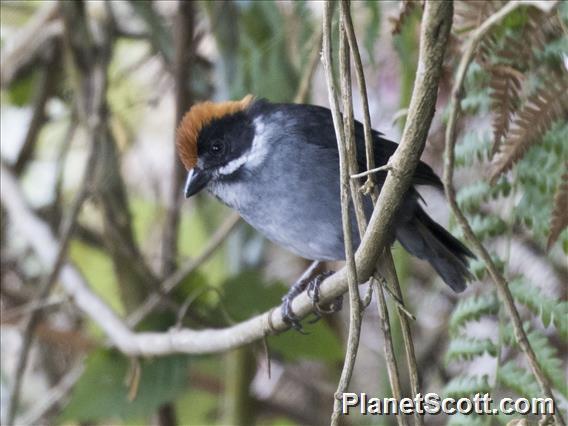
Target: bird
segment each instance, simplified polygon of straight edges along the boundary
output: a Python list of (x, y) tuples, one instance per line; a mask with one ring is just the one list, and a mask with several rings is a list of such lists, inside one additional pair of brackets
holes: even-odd
[[(303, 258), (316, 261), (340, 261), (345, 259), (345, 254), (341, 214), (339, 156), (331, 111), (327, 108), (309, 104), (277, 103), (248, 95), (241, 100), (216, 102), (206, 101), (194, 104), (183, 117), (176, 131), (176, 148), (187, 173), (184, 189), (185, 197), (189, 198), (204, 189), (227, 206), (237, 211), (245, 221), (274, 243)], [(417, 185), (426, 185), (442, 190), (444, 185), (429, 165), (420, 161), (413, 174), (411, 187), (404, 196), (391, 230), (391, 244), (396, 240), (413, 256), (427, 261), (450, 288), (460, 293), (473, 278), (468, 268), (468, 260), (474, 256), (470, 250), (426, 213), (420, 203), (421, 197), (416, 189)], [(396, 143), (383, 137), (382, 133), (372, 130), (375, 166), (385, 165), (397, 147)], [(359, 172), (366, 171), (364, 128), (360, 122), (355, 121), (355, 140)], [(295, 326), (299, 325), (290, 307), (291, 300), (303, 289), (293, 286), (287, 297), (283, 298), (287, 309), (283, 311), (284, 319)], [(351, 227), (353, 244), (356, 249), (360, 241), (353, 213)], [(375, 183), (380, 190), (386, 178), (386, 170), (375, 174)], [(364, 199), (364, 211), (369, 218), (374, 208), (369, 196)]]

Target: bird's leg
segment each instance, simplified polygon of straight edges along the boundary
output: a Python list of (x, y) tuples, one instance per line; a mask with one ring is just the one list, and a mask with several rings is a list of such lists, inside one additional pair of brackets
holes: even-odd
[(303, 332), (302, 326), (298, 318), (292, 310), (291, 306), (293, 299), (303, 292), (310, 283), (314, 273), (321, 264), (319, 261), (314, 261), (296, 282), (292, 286), (286, 295), (282, 299), (282, 320), (298, 331)]
[(323, 307), (319, 304), (320, 288), (321, 283), (328, 277), (334, 274), (334, 271), (329, 271), (321, 274), (317, 276), (312, 280), (308, 283), (307, 293), (311, 300), (314, 308), (314, 312), (316, 316), (315, 320), (311, 322), (315, 322), (319, 320), (323, 314), (331, 314), (337, 312), (342, 309), (343, 299), (342, 294), (335, 299), (325, 307)]

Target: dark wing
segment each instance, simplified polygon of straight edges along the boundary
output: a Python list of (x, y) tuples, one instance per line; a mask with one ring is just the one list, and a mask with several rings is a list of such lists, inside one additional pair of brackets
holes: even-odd
[[(384, 138), (380, 132), (373, 130), (375, 167), (381, 166), (387, 163), (388, 159), (393, 155), (398, 145), (394, 142)], [(420, 185), (429, 185), (443, 190), (443, 183), (430, 166), (420, 160), (413, 175), (413, 184)], [(360, 170), (362, 171), (366, 170), (366, 160), (364, 134), (364, 126), (356, 120), (355, 125), (355, 133), (357, 145), (357, 159)], [(386, 176), (386, 172), (377, 172), (377, 178), (380, 183), (384, 182)]]
[[(297, 104), (274, 104), (259, 98), (249, 109), (249, 114), (253, 117), (260, 115), (273, 115), (275, 121), (292, 119), (297, 120), (296, 126), (300, 127), (306, 141), (324, 148), (337, 150), (337, 148), (331, 111), (327, 108), (313, 105)], [(396, 149), (397, 144), (387, 139), (378, 131), (373, 131), (375, 167), (385, 165)], [(443, 185), (440, 179), (428, 165), (420, 161), (414, 174), (413, 183), (419, 185), (429, 185), (442, 189)], [(356, 120), (355, 125), (355, 132), (357, 147), (357, 160), (360, 172), (366, 171), (366, 163), (364, 133), (363, 125)], [(379, 184), (385, 181), (386, 172), (378, 172), (376, 176)], [(278, 112), (284, 113), (279, 117)]]

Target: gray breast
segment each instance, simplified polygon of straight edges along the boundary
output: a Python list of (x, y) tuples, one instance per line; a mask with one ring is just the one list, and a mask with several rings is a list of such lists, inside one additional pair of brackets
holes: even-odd
[(295, 139), (293, 134), (288, 133), (285, 139), (275, 139), (263, 141), (270, 144), (267, 155), (251, 170), (244, 171), (238, 181), (215, 185), (210, 191), (231, 207), (238, 211), (247, 222), (273, 242), (305, 258), (321, 260), (338, 260), (344, 258), (339, 190), (338, 158), (335, 152)]

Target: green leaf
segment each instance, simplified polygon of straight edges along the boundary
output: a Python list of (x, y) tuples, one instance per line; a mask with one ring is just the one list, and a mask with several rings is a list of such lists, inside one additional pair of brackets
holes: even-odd
[[(566, 377), (562, 367), (562, 362), (558, 356), (558, 350), (552, 345), (547, 337), (537, 330), (533, 330), (527, 333), (528, 340), (536, 356), (537, 360), (547, 377), (562, 394), (568, 398), (568, 386), (566, 382)], [(503, 338), (506, 343), (513, 345), (517, 345), (512, 326), (508, 325), (503, 328)], [(523, 328), (528, 329), (528, 324)]]
[(225, 307), (232, 318), (237, 321), (242, 321), (268, 310), (271, 308), (280, 304), (282, 296), (287, 292), (287, 288), (283, 284), (275, 282), (270, 283), (266, 283), (259, 271), (255, 270), (245, 270), (237, 275), (229, 278), (222, 284), (222, 289), (223, 295), (222, 300)]
[(89, 355), (86, 364), (86, 369), (73, 391), (70, 402), (60, 415), (59, 422), (90, 422), (120, 420), (142, 420), (152, 415), (159, 406), (167, 402), (172, 401), (186, 388), (187, 380), (188, 356), (178, 355), (140, 361), (140, 379), (136, 396), (132, 402), (128, 400), (129, 389), (125, 383), (130, 368), (128, 359), (114, 351), (106, 350), (99, 350)]
[(480, 377), (476, 375), (474, 376), (459, 376), (451, 380), (445, 387), (442, 394), (446, 397), (459, 398), (466, 397), (470, 397), (478, 393), (484, 394), (490, 392), (491, 388), (488, 382), (488, 377), (485, 375)]
[(523, 278), (518, 278), (510, 282), (509, 287), (512, 294), (516, 301), (524, 305), (542, 320), (543, 325), (547, 327), (552, 323), (558, 330), (564, 340), (568, 340), (568, 302), (560, 300), (555, 300), (543, 294), (538, 287), (532, 285)]
[(121, 301), (118, 290), (118, 285), (114, 271), (112, 261), (106, 253), (74, 239), (71, 243), (69, 251), (71, 259), (85, 277), (94, 291), (107, 303), (116, 311), (121, 314), (124, 314), (124, 307)]
[(514, 391), (520, 396), (527, 397), (537, 397), (541, 396), (541, 392), (531, 371), (525, 368), (518, 367), (512, 360), (498, 367), (496, 379), (501, 385)]
[(476, 214), (469, 218), (469, 222), (472, 229), (476, 235), (479, 239), (483, 240), (490, 237), (495, 237), (504, 234), (507, 228), (507, 224), (503, 220), (497, 216), (493, 216), (482, 214)]
[(475, 357), (480, 356), (487, 352), (489, 354), (493, 356), (497, 356), (497, 346), (489, 339), (483, 339), (483, 340), (467, 337), (455, 337), (450, 340), (449, 346), (446, 352), (445, 361), (447, 363), (454, 361), (465, 360), (469, 360)]
[(470, 321), (474, 321), (479, 319), (483, 316), (490, 315), (497, 315), (499, 308), (498, 300), (495, 294), (491, 292), (491, 294), (476, 296), (460, 300), (454, 310), (450, 319), (449, 327), (452, 334), (456, 334), (463, 325)]
[(19, 78), (11, 84), (7, 91), (7, 98), (10, 103), (16, 106), (21, 107), (31, 104), (33, 95), (37, 87), (38, 76), (38, 72), (31, 72)]
[(464, 134), (460, 141), (456, 146), (455, 153), (455, 157), (456, 167), (463, 167), (467, 165), (472, 165), (477, 161), (482, 162), (487, 159), (491, 148), (491, 138), (488, 132), (469, 132)]
[(468, 212), (472, 212), (478, 210), (480, 206), (487, 198), (490, 192), (490, 187), (487, 181), (479, 180), (469, 185), (460, 188), (456, 198), (460, 208)]
[(335, 362), (343, 360), (344, 354), (339, 339), (327, 323), (321, 320), (313, 325), (303, 323), (305, 330), (308, 334), (304, 335), (293, 330), (289, 330), (276, 336), (268, 336), (269, 349), (280, 354), (288, 361), (293, 361), (306, 358), (320, 361)]
[[(487, 274), (487, 268), (485, 262), (479, 258), (475, 258), (469, 261), (469, 268), (472, 273), (478, 281), (484, 280)], [(492, 260), (499, 272), (503, 274), (505, 269), (505, 262), (496, 254), (492, 253), (491, 256)]]

